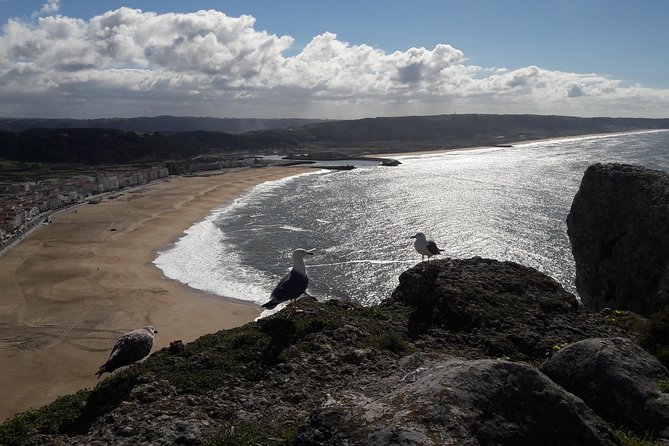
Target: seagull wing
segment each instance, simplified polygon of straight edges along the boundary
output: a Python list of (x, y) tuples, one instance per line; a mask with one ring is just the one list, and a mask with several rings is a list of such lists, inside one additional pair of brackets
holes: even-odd
[(435, 242), (431, 240), (428, 240), (426, 246), (427, 248), (432, 255), (436, 255), (441, 253), (441, 251), (437, 246)]
[(291, 269), (291, 271), (284, 277), (281, 280), (272, 292), (270, 298), (272, 299), (267, 303), (262, 306), (265, 308), (272, 309), (281, 303), (298, 297), (304, 293), (308, 285), (308, 278), (305, 276)]
[(153, 343), (153, 337), (144, 330), (134, 330), (123, 335), (118, 339), (113, 348), (108, 360), (100, 369), (99, 373), (106, 372), (110, 372), (118, 368), (135, 362), (145, 357), (150, 353)]
[(119, 338), (113, 347), (108, 360), (108, 363), (111, 362), (115, 361), (116, 359), (123, 350), (124, 349), (124, 345), (128, 336), (131, 333), (126, 333), (119, 337)]

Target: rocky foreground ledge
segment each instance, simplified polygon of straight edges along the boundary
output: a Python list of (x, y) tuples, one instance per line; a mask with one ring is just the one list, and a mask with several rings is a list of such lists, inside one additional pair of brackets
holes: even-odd
[[(20, 415), (0, 426), (0, 444), (59, 445), (386, 445), (669, 445), (669, 309), (667, 302), (669, 183), (666, 173), (622, 165), (596, 165), (588, 169), (567, 221), (585, 306), (552, 279), (536, 270), (513, 263), (479, 258), (423, 262), (400, 275), (398, 287), (387, 301), (371, 308), (347, 302), (301, 299), (290, 316), (286, 311), (242, 327), (211, 334), (185, 345), (178, 341), (151, 356), (142, 367), (116, 373), (94, 388), (63, 397), (48, 406)], [(624, 309), (633, 309), (651, 317), (645, 318)]]
[[(16, 417), (0, 428), (0, 444), (62, 445), (213, 444), (376, 445), (434, 445), (539, 444), (618, 445), (615, 429), (664, 437), (669, 422), (666, 390), (669, 374), (662, 364), (631, 341), (645, 320), (620, 311), (607, 314), (588, 312), (554, 280), (535, 270), (513, 263), (474, 258), (425, 262), (403, 273), (395, 293), (383, 304), (369, 308), (339, 301), (320, 303), (305, 298), (290, 317), (284, 312), (245, 326), (208, 335), (186, 345), (177, 343), (152, 355), (142, 368), (117, 373), (94, 388), (61, 398), (49, 406)], [(582, 367), (583, 361), (572, 359), (579, 353), (593, 363)], [(611, 372), (606, 377), (596, 372), (603, 369)]]

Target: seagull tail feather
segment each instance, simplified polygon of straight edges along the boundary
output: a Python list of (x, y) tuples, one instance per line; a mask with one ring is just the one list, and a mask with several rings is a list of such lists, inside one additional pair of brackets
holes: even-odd
[(279, 304), (272, 301), (271, 301), (262, 305), (263, 308), (270, 310), (274, 309), (274, 308)]
[(99, 367), (98, 373), (97, 371), (95, 374), (97, 375), (97, 379), (100, 379), (101, 375), (106, 372), (108, 371), (107, 368), (107, 363), (106, 363)]

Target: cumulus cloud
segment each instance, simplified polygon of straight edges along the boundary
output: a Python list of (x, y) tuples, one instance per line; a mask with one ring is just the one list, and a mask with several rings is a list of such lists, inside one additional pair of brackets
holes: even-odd
[(49, 14), (59, 11), (59, 0), (49, 0), (31, 23), (13, 19), (4, 24), (0, 38), (0, 115), (93, 117), (98, 116), (136, 116), (148, 108), (154, 113), (226, 116), (356, 118), (364, 116), (463, 112), (518, 113), (560, 113), (582, 115), (619, 115), (666, 116), (669, 109), (669, 91), (626, 85), (603, 76), (545, 70), (536, 66), (509, 69), (501, 67), (485, 68), (470, 64), (462, 51), (447, 44), (438, 44), (433, 49), (415, 48), (388, 53), (364, 44), (352, 46), (329, 31), (316, 36), (294, 56), (284, 55), (295, 44), (291, 36), (279, 36), (255, 29), (255, 19), (250, 16), (231, 17), (217, 10), (160, 14), (123, 7), (85, 20)]
[(52, 14), (57, 13), (60, 9), (60, 0), (48, 0), (40, 9), (40, 10), (33, 13), (32, 16), (34, 18), (40, 16)]

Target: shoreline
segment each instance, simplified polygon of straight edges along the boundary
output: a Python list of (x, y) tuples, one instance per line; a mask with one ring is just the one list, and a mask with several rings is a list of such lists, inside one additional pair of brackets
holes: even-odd
[[(59, 213), (52, 224), (39, 227), (0, 258), (0, 282), (6, 285), (0, 305), (0, 360), (5, 366), (0, 373), (0, 394), (6, 396), (0, 404), (0, 422), (20, 412), (47, 404), (57, 397), (97, 384), (94, 373), (105, 360), (119, 333), (144, 325), (154, 325), (158, 331), (153, 352), (178, 339), (189, 342), (205, 334), (242, 325), (255, 319), (262, 311), (254, 302), (214, 295), (166, 277), (157, 265), (153, 264), (158, 252), (171, 246), (193, 225), (203, 220), (217, 208), (242, 195), (255, 185), (307, 172), (313, 172), (313, 167), (291, 166), (255, 169), (245, 168), (199, 176), (177, 177), (95, 205), (82, 205)], [(482, 146), (364, 155), (370, 158), (405, 157), (482, 149), (495, 146)], [(509, 144), (517, 145), (557, 140), (653, 132), (667, 130), (648, 130), (601, 134), (594, 134), (514, 142)]]
[(259, 169), (243, 168), (206, 176), (173, 178), (94, 205), (83, 205), (59, 213), (50, 225), (40, 226), (0, 258), (0, 281), (4, 286), (0, 309), (0, 395), (0, 420), (5, 420), (20, 412), (49, 403), (58, 397), (96, 384), (95, 371), (106, 360), (118, 334), (145, 325), (154, 325), (158, 331), (152, 351), (166, 347), (174, 340), (189, 342), (205, 334), (242, 325), (255, 319), (262, 312), (254, 303), (216, 296), (165, 277), (153, 262), (158, 252), (176, 242), (188, 228), (207, 217), (215, 209), (237, 198), (256, 185), (313, 170), (296, 167), (268, 167)]
[(587, 134), (553, 137), (526, 140), (512, 141), (499, 145), (490, 145), (476, 146), (445, 148), (425, 149), (412, 151), (380, 153), (368, 153), (361, 156), (371, 158), (387, 158), (406, 157), (428, 155), (436, 155), (455, 152), (499, 148), (506, 148), (515, 147), (519, 145), (576, 139), (601, 138), (648, 133), (665, 132), (669, 131), (669, 129), (648, 129), (646, 130), (633, 130), (617, 132), (603, 133), (591, 133)]

